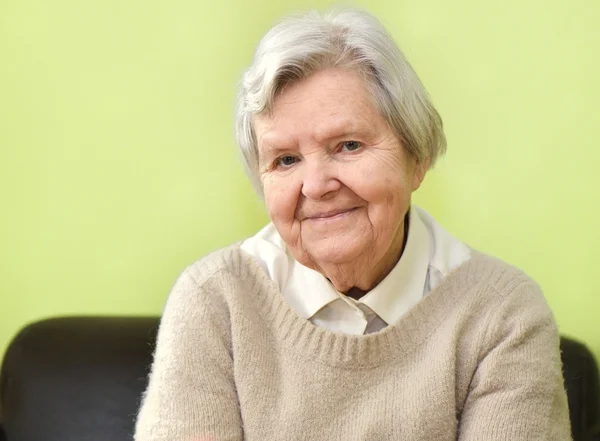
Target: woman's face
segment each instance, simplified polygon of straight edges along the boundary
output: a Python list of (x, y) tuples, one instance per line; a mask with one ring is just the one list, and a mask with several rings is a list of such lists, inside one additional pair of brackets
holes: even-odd
[(419, 164), (408, 154), (378, 111), (359, 73), (340, 69), (326, 69), (285, 88), (275, 101), (272, 114), (256, 116), (255, 127), (258, 142), (260, 170), (267, 210), (272, 221), (295, 258), (306, 266), (314, 268), (329, 265), (342, 265), (359, 261), (364, 265), (375, 265), (388, 258), (398, 260), (404, 237), (404, 218), (410, 205), (411, 193), (418, 188), (425, 174), (426, 166)]

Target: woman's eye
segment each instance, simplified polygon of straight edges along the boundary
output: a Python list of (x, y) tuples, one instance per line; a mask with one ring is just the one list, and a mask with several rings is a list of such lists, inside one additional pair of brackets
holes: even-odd
[(353, 151), (358, 150), (361, 146), (361, 144), (359, 142), (355, 141), (347, 141), (342, 143), (342, 149), (346, 151)]
[(288, 155), (280, 157), (276, 160), (276, 164), (281, 166), (288, 167), (294, 164), (297, 160), (297, 158), (293, 156)]

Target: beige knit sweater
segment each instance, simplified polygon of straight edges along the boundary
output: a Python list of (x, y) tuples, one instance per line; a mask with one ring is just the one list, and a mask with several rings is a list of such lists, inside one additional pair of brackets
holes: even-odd
[(556, 325), (538, 286), (521, 272), (497, 260), (478, 253), (441, 282), (398, 323), (374, 334), (363, 336), (342, 335), (314, 325), (298, 316), (287, 304), (260, 266), (236, 245), (210, 255), (187, 269), (176, 282), (163, 314), (149, 385), (137, 421), (135, 441), (188, 441), (209, 439), (215, 441), (294, 441), (298, 440), (431, 441), (563, 441), (570, 440), (567, 403), (563, 386)]

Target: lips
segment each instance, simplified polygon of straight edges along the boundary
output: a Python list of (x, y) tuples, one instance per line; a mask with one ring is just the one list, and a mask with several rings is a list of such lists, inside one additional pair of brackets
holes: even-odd
[(329, 211), (318, 212), (310, 215), (311, 216), (307, 216), (308, 219), (317, 220), (322, 219), (326, 219), (331, 218), (344, 213), (347, 213), (355, 209), (355, 207), (350, 207), (352, 208), (338, 209), (337, 209)]

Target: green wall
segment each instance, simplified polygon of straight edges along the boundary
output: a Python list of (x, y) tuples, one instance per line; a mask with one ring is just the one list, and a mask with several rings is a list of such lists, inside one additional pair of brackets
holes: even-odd
[[(45, 317), (68, 314), (159, 314), (173, 280), (186, 265), (211, 250), (251, 234), (266, 221), (265, 214), (242, 174), (233, 140), (231, 124), (236, 83), (260, 36), (277, 17), (292, 10), (326, 6), (326, 1), (231, 0), (224, 2), (177, 0), (162, 2), (4, 0), (0, 5), (0, 313), (0, 354), (16, 331), (25, 323)], [(600, 357), (600, 271), (596, 270), (600, 236), (597, 230), (600, 150), (598, 144), (600, 89), (600, 4), (597, 0), (496, 2), (428, 0), (370, 1), (368, 6), (390, 28), (428, 88), (446, 123), (450, 153), (428, 177), (416, 199), (455, 235), (473, 246), (520, 266), (540, 282), (564, 332), (585, 341)]]

